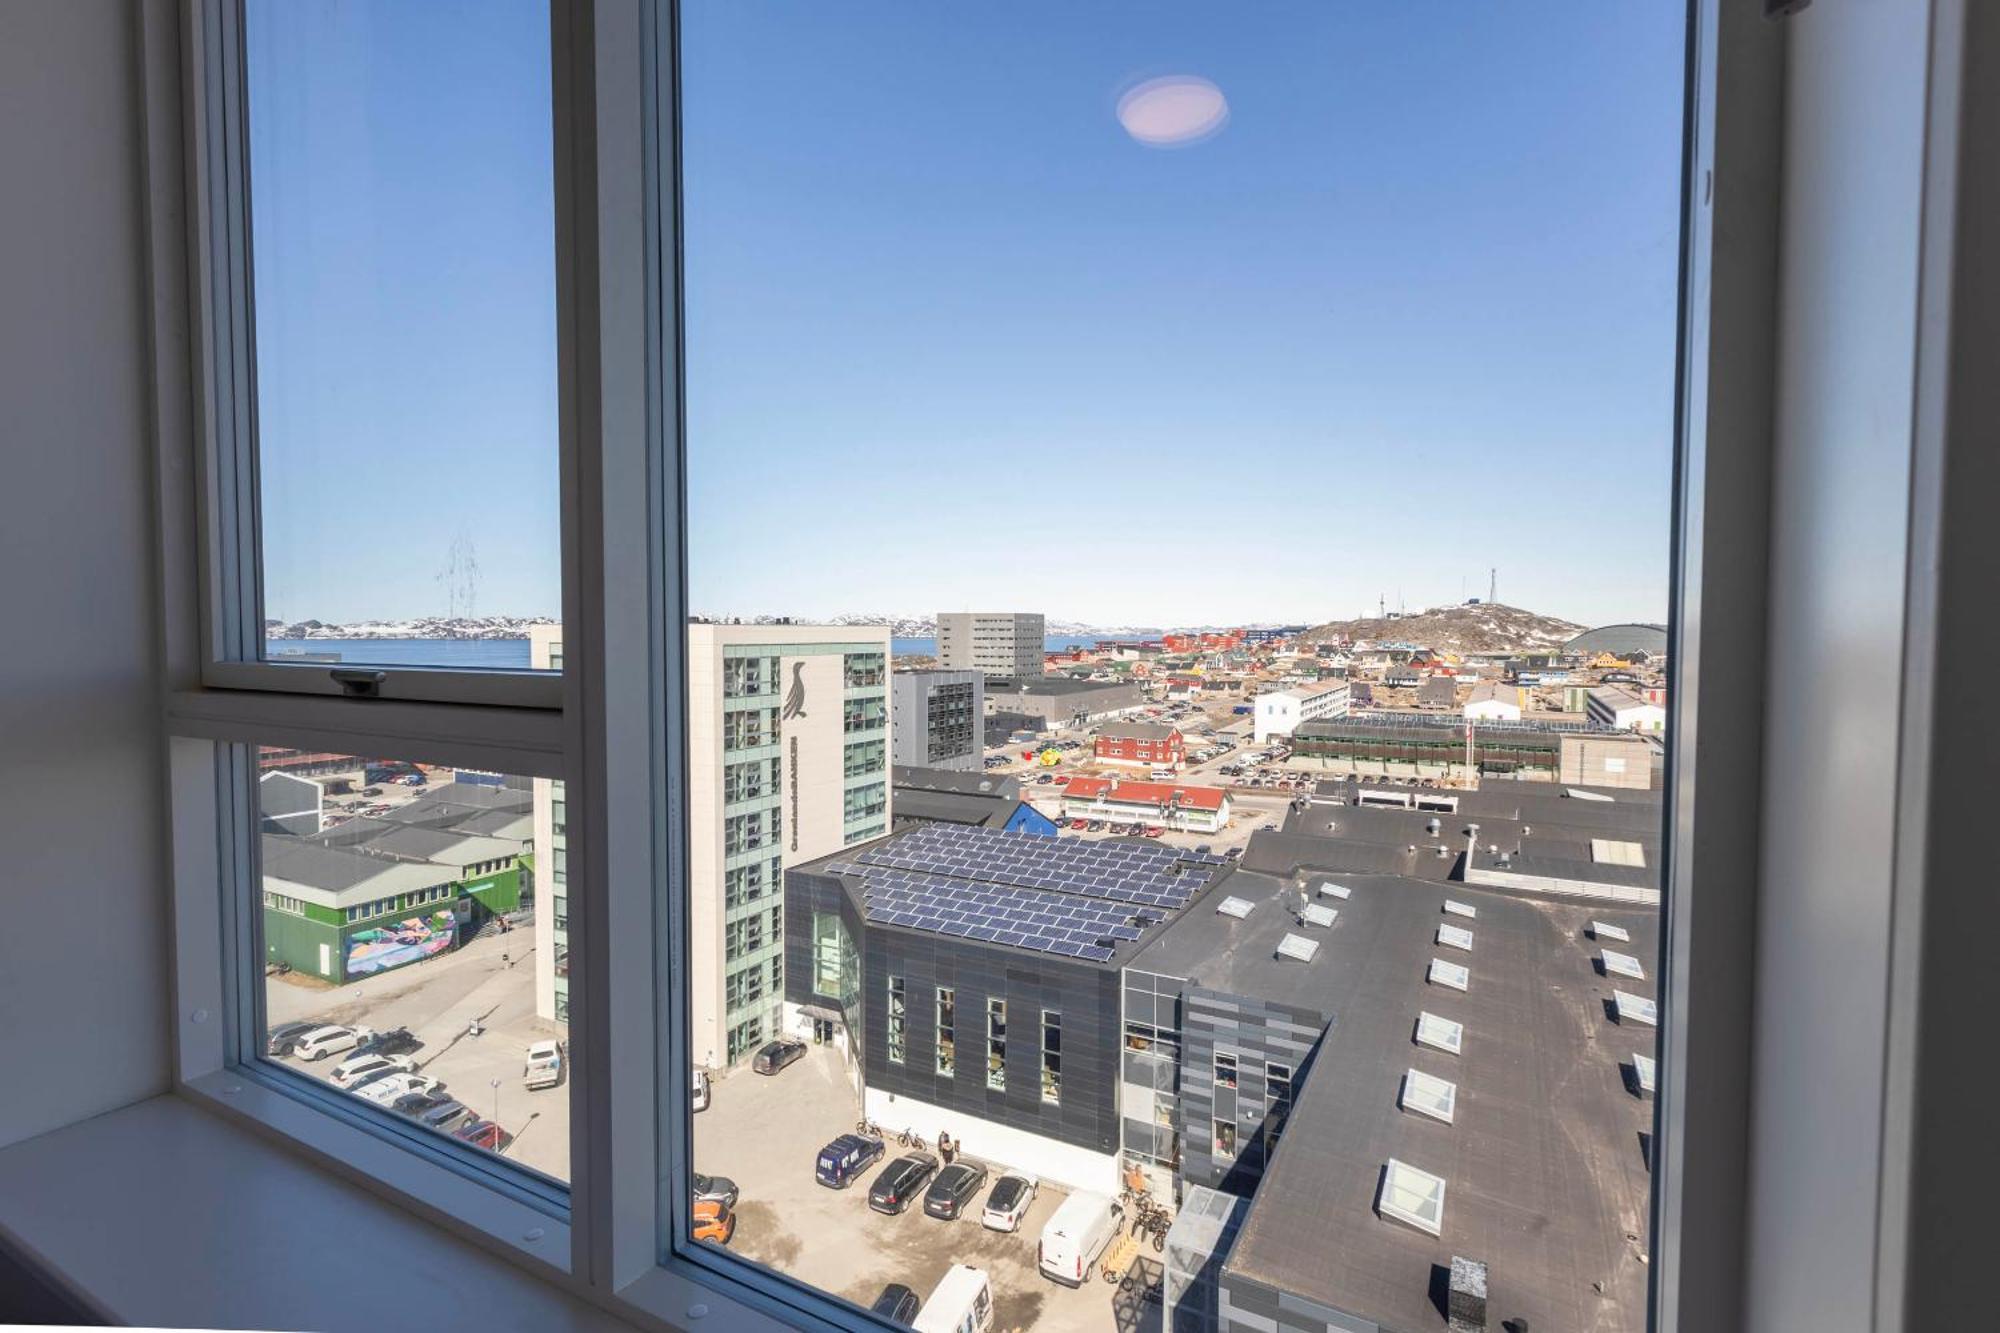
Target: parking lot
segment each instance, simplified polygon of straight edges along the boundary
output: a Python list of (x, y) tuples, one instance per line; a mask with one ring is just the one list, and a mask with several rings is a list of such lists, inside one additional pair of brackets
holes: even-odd
[[(1158, 1306), (1141, 1302), (1098, 1279), (1072, 1290), (1042, 1278), (1036, 1270), (1036, 1237), (1066, 1195), (1044, 1184), (1017, 1234), (984, 1230), (975, 1214), (949, 1223), (927, 1217), (918, 1203), (899, 1216), (880, 1215), (868, 1207), (868, 1190), (881, 1166), (902, 1153), (891, 1137), (884, 1158), (843, 1191), (818, 1186), (812, 1172), (819, 1148), (840, 1134), (852, 1132), (858, 1111), (852, 1086), (835, 1047), (813, 1047), (805, 1058), (770, 1078), (739, 1069), (716, 1078), (710, 1108), (694, 1117), (694, 1157), (699, 1172), (731, 1178), (741, 1189), (733, 1251), (866, 1306), (890, 1283), (902, 1283), (925, 1298), (953, 1262), (985, 1269), (994, 1288), (997, 1333), (1031, 1329), (1039, 1333), (1151, 1333), (1159, 1327)], [(1005, 1170), (1002, 1163), (988, 1163), (994, 1180)]]
[[(288, 976), (268, 980), (266, 1006), (269, 1026), (306, 1019), (367, 1026), (379, 1031), (405, 1026), (424, 1044), (411, 1054), (418, 1073), (441, 1080), (446, 1094), (465, 1102), (479, 1116), (497, 1121), (513, 1139), (504, 1155), (564, 1181), (569, 1175), (569, 1083), (531, 1093), (522, 1084), (526, 1050), (531, 1043), (566, 1035), (534, 1013), (533, 930), (522, 928), (472, 941), (448, 954), (332, 988)], [(288, 1057), (283, 1064), (324, 1079), (346, 1056), (334, 1056), (309, 1064)], [(467, 1032), (475, 1017), (484, 1031), (476, 1037)]]

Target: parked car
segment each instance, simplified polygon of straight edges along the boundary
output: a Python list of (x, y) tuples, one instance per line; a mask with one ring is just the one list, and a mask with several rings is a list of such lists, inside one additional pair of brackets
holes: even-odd
[(296, 1021), (284, 1023), (270, 1029), (267, 1035), (267, 1055), (275, 1058), (293, 1054), (302, 1038), (326, 1025), (315, 1021)]
[(692, 1070), (691, 1089), (692, 1112), (699, 1112), (707, 1109), (711, 1101), (711, 1082), (707, 1071), (697, 1068)]
[(1106, 825), (1103, 820), (1090, 820), (1087, 825), (1087, 831), (1095, 832), (1102, 831)]
[(718, 1201), (697, 1201), (692, 1208), (693, 1238), (699, 1241), (707, 1241), (723, 1245), (729, 1244), (732, 1238), (736, 1221), (734, 1213)]
[(299, 1039), (292, 1053), (298, 1058), (307, 1061), (316, 1061), (350, 1050), (361, 1041), (374, 1034), (370, 1028), (342, 1025), (329, 1025), (315, 1029)]
[(454, 1137), (478, 1147), (495, 1152), (504, 1151), (512, 1139), (497, 1123), (482, 1119), (476, 1119), (459, 1127), (454, 1132)]
[(870, 1190), (869, 1205), (874, 1210), (892, 1215), (904, 1212), (918, 1192), (922, 1190), (939, 1167), (938, 1157), (926, 1152), (913, 1152), (901, 1156), (879, 1172)]
[(988, 1229), (1003, 1232), (1017, 1232), (1036, 1195), (1039, 1183), (1035, 1177), (1016, 1173), (1009, 1173), (1001, 1176), (988, 1194), (981, 1218), (982, 1225)]
[(353, 1051), (354, 1055), (372, 1054), (386, 1056), (397, 1056), (411, 1054), (424, 1044), (413, 1035), (407, 1027), (399, 1027), (394, 1029), (378, 1032), (356, 1044)]
[(382, 790), (380, 786), (371, 785), (362, 788), (358, 794), (364, 797), (377, 797), (382, 794)]
[(695, 1172), (691, 1177), (693, 1198), (696, 1202), (709, 1201), (720, 1202), (727, 1209), (733, 1211), (738, 1201), (740, 1190), (736, 1183), (727, 1177), (711, 1176)]
[(804, 1042), (788, 1039), (780, 1039), (768, 1043), (758, 1050), (753, 1060), (753, 1072), (765, 1075), (774, 1075), (806, 1054), (807, 1047)]
[(406, 1072), (414, 1069), (414, 1063), (408, 1056), (390, 1056), (362, 1054), (344, 1060), (331, 1071), (330, 1079), (337, 1087), (352, 1090), (376, 1078), (395, 1072)]
[(456, 1103), (456, 1099), (437, 1091), (418, 1090), (406, 1093), (396, 1098), (389, 1106), (389, 1110), (416, 1120), (442, 1106)]
[(994, 1307), (991, 1283), (986, 1271), (955, 1262), (926, 1299), (913, 1325), (918, 1333), (986, 1333), (993, 1325)]
[(1073, 831), (1082, 831), (1086, 829), (1088, 825), (1088, 820), (1081, 818), (1071, 820), (1070, 827)]
[(885, 1154), (885, 1142), (880, 1138), (859, 1134), (842, 1134), (821, 1149), (815, 1160), (815, 1180), (828, 1188), (844, 1189)]
[(355, 1096), (388, 1109), (400, 1098), (414, 1092), (434, 1092), (443, 1085), (439, 1080), (411, 1072), (398, 1072), (374, 1080), (357, 1090)]
[(915, 1319), (921, 1304), (919, 1297), (911, 1288), (902, 1284), (893, 1283), (886, 1286), (870, 1307), (870, 1311), (893, 1322), (908, 1325)]
[(424, 1127), (440, 1133), (452, 1133), (461, 1127), (479, 1119), (471, 1109), (455, 1099), (447, 1099), (414, 1117)]
[(566, 1051), (566, 1044), (556, 1039), (533, 1043), (528, 1047), (523, 1075), (525, 1086), (531, 1091), (559, 1086), (563, 1079)]
[(1048, 785), (1053, 783), (1054, 779), (1052, 775), (1044, 773), (1036, 778), (1036, 785)]
[(1065, 1286), (1080, 1287), (1090, 1272), (1091, 1266), (1119, 1231), (1124, 1213), (1118, 1204), (1105, 1195), (1077, 1191), (1064, 1202), (1045, 1225), (1037, 1246), (1037, 1260), (1040, 1273)]
[(962, 1161), (943, 1167), (926, 1191), (923, 1210), (930, 1216), (946, 1220), (955, 1220), (961, 1216), (969, 1202), (987, 1182), (988, 1172), (984, 1165)]

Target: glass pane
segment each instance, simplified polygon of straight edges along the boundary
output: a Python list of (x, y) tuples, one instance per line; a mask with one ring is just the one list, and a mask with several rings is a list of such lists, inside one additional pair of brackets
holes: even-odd
[(262, 909), (257, 918), (265, 968), (265, 1056), (433, 1131), (500, 1155), (558, 1181), (568, 1179), (570, 1142), (566, 1017), (568, 949), (561, 918), (564, 889), (551, 811), (562, 785), (541, 779), (265, 746), (257, 749)]
[(548, 6), (541, 0), (459, 0), (419, 5), (386, 0), (250, 0), (246, 28), (257, 440), (265, 649), (271, 660), (529, 669), (528, 627), (560, 606), (552, 151)]
[[(1482, 1328), (1644, 1329), (1654, 1030), (1633, 1016), (1656, 994), (1685, 17), (1669, 5), (799, 5), (692, 0), (681, 8), (688, 511), (691, 958), (680, 959), (701, 1089), (691, 1121), (696, 1237), (863, 1306), (908, 1298), (940, 1329), (989, 1300), (996, 1329), (1211, 1329), (1227, 1308), (1251, 1323), (1428, 1329), (1454, 1311)], [(1404, 1086), (1454, 1089), (1447, 1114), (1404, 1109)]]

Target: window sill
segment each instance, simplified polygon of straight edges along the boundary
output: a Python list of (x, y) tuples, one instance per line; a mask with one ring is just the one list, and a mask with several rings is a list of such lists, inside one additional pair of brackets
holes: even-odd
[[(171, 1327), (380, 1329), (389, 1299), (399, 1326), (622, 1330), (634, 1327), (466, 1241), (181, 1096), (163, 1095), (0, 1150), (0, 1231), (27, 1257), (98, 1313), (118, 1323)], [(545, 1219), (542, 1244), (567, 1253), (567, 1229)], [(354, 1281), (363, 1272), (381, 1281)]]

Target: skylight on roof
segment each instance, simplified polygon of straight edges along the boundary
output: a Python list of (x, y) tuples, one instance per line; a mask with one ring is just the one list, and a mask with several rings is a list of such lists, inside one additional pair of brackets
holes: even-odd
[(1277, 956), (1310, 963), (1320, 947), (1318, 941), (1301, 935), (1286, 933), (1276, 948)]
[(1656, 1067), (1654, 1059), (1643, 1054), (1634, 1053), (1633, 1059), (1638, 1085), (1642, 1092), (1651, 1093), (1655, 1091)]
[(1443, 908), (1445, 913), (1470, 919), (1477, 917), (1477, 910), (1474, 906), (1453, 900), (1445, 900)]
[(1641, 844), (1631, 841), (1603, 839), (1592, 839), (1590, 844), (1594, 863), (1643, 868), (1645, 864), (1644, 852)]
[(1464, 1028), (1461, 1023), (1426, 1012), (1419, 1012), (1415, 1035), (1417, 1043), (1454, 1055), (1461, 1054)]
[(1441, 923), (1436, 932), (1436, 943), (1442, 946), (1468, 951), (1473, 948), (1474, 938), (1473, 932), (1464, 928)]
[(1400, 1108), (1447, 1123), (1453, 1122), (1457, 1089), (1455, 1083), (1412, 1068), (1406, 1071), (1399, 1101)]
[(1637, 980), (1644, 980), (1644, 973), (1640, 962), (1635, 956), (1608, 949), (1602, 949), (1600, 955), (1606, 974), (1626, 977)]
[(1235, 896), (1228, 896), (1216, 908), (1217, 913), (1240, 919), (1248, 916), (1255, 905), (1249, 900)]
[(1385, 1165), (1377, 1203), (1378, 1210), (1383, 1216), (1401, 1221), (1434, 1236), (1440, 1236), (1446, 1185), (1444, 1179), (1391, 1158)]
[(1601, 940), (1606, 939), (1623, 942), (1629, 942), (1631, 937), (1628, 931), (1620, 927), (1602, 922), (1593, 920), (1590, 924), (1591, 932), (1594, 938)]
[(1350, 899), (1352, 891), (1349, 887), (1329, 881), (1322, 881), (1318, 887), (1319, 894), (1323, 896), (1330, 896), (1338, 899), (1345, 900)]
[(1462, 965), (1434, 958), (1430, 963), (1427, 976), (1430, 982), (1463, 992), (1469, 990), (1469, 970)]
[(1619, 990), (1614, 992), (1614, 1003), (1620, 1023), (1633, 1022), (1650, 1026), (1657, 1026), (1657, 1012), (1655, 1002), (1650, 999)]
[(1336, 922), (1338, 910), (1319, 904), (1310, 904), (1305, 906), (1301, 914), (1305, 924), (1311, 926), (1330, 927)]

